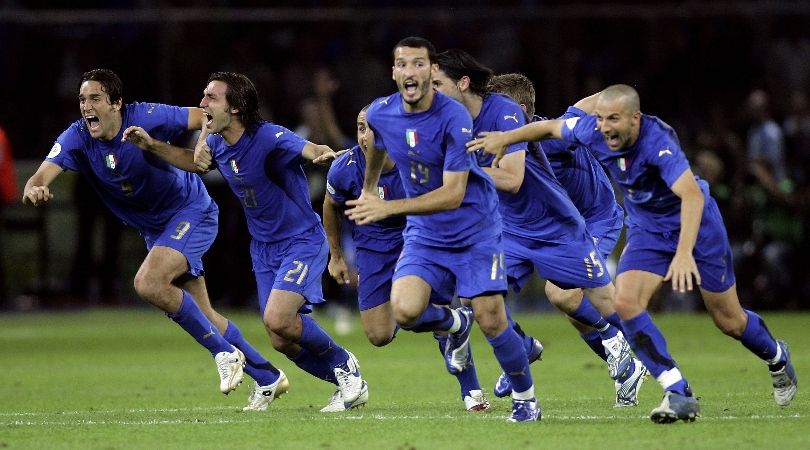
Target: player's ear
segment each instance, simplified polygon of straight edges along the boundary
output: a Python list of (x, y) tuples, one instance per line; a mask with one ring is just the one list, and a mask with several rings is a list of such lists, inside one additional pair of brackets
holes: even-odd
[(470, 84), (470, 78), (466, 75), (461, 77), (457, 84), (459, 91), (464, 91), (468, 89)]

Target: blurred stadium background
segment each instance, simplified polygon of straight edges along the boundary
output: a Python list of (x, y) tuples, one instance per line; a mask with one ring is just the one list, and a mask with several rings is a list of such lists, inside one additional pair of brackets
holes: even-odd
[[(537, 113), (554, 117), (578, 99), (612, 83), (629, 83), (640, 91), (643, 111), (661, 117), (675, 128), (696, 172), (711, 182), (732, 240), (740, 295), (744, 306), (761, 310), (810, 308), (810, 281), (804, 266), (810, 247), (807, 231), (810, 197), (810, 3), (799, 1), (658, 1), (597, 2), (521, 0), (493, 2), (412, 1), (405, 4), (388, 0), (299, 1), (205, 1), (135, 0), (52, 2), (0, 0), (0, 123), (13, 150), (17, 185), (21, 187), (46, 155), (57, 135), (77, 118), (77, 79), (87, 69), (104, 67), (116, 70), (124, 81), (124, 101), (151, 101), (196, 107), (209, 72), (221, 70), (241, 71), (255, 80), (264, 104), (265, 118), (306, 134), (311, 140), (338, 148), (352, 145), (356, 112), (375, 97), (392, 92), (390, 49), (400, 38), (416, 34), (430, 39), (440, 51), (452, 47), (463, 48), (499, 73), (517, 71), (528, 75), (537, 87)], [(38, 210), (11, 201), (0, 208), (0, 311), (139, 305), (130, 282), (146, 251), (135, 231), (119, 227), (75, 174), (67, 173), (57, 180), (54, 203)], [(224, 185), (214, 175), (205, 180), (221, 208), (219, 239), (207, 256), (207, 278), (214, 304), (221, 307), (255, 307), (255, 291), (241, 211)], [(542, 281), (538, 280), (512, 300), (516, 309), (549, 309), (542, 295)], [(671, 295), (662, 290), (657, 308), (689, 310), (701, 307), (693, 296)], [(324, 171), (309, 167), (314, 206), (321, 210)], [(325, 276), (326, 296), (352, 306), (355, 293), (337, 287)], [(335, 115), (324, 128), (326, 107)]]

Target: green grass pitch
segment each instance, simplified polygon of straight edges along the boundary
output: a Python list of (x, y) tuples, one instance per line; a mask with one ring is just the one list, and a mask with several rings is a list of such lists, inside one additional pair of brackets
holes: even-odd
[[(479, 377), (493, 404), (491, 412), (475, 414), (464, 411), (455, 379), (446, 373), (434, 339), (428, 334), (401, 332), (390, 346), (377, 349), (367, 342), (356, 319), (354, 332), (336, 339), (357, 355), (371, 390), (368, 407), (340, 414), (318, 413), (333, 392), (333, 386), (309, 376), (271, 348), (257, 315), (239, 311), (227, 311), (250, 341), (289, 376), (292, 389), (263, 413), (241, 413), (253, 382), (247, 377), (238, 390), (227, 397), (219, 393), (214, 359), (161, 313), (153, 308), (126, 310), (100, 310), (24, 315), (0, 314), (1, 369), (0, 374), (0, 449), (250, 449), (254, 448), (367, 449), (521, 449), (525, 448), (620, 449), (810, 448), (810, 396), (805, 385), (810, 379), (810, 314), (764, 314), (772, 333), (788, 341), (800, 382), (799, 392), (790, 407), (780, 408), (773, 401), (769, 375), (764, 364), (735, 341), (716, 330), (706, 314), (669, 314), (655, 317), (669, 341), (670, 349), (701, 400), (702, 416), (695, 423), (653, 424), (647, 414), (660, 401), (661, 387), (649, 377), (642, 388), (639, 407), (613, 409), (613, 386), (604, 364), (592, 354), (559, 314), (517, 315), (524, 329), (541, 339), (546, 347), (543, 360), (532, 365), (537, 395), (543, 410), (542, 422), (524, 424), (505, 423), (511, 402), (490, 395), (500, 369), (479, 330), (472, 334)], [(331, 333), (331, 320), (318, 316)]]

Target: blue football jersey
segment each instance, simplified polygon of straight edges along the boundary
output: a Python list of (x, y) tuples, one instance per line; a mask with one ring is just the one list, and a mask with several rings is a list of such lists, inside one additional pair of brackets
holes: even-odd
[(406, 195), (411, 199), (442, 187), (444, 172), (469, 172), (464, 198), (459, 208), (427, 215), (408, 215), (405, 238), (418, 238), (421, 243), (441, 247), (462, 247), (499, 235), (501, 231), (501, 218), (498, 212), (498, 199), (492, 179), (476, 164), (474, 155), (467, 153), (465, 143), (471, 139), (473, 126), (471, 117), (462, 104), (436, 91), (429, 110), (410, 114), (403, 109), (401, 94), (397, 93), (375, 100), (367, 110), (367, 120), (375, 135), (375, 146), (387, 152), (398, 168)]
[[(355, 146), (347, 152), (339, 156), (332, 164), (327, 174), (327, 193), (339, 204), (344, 205), (347, 200), (357, 199), (361, 195), (363, 184), (366, 164), (365, 155), (359, 146)], [(352, 231), (352, 237), (356, 247), (382, 252), (401, 246), (403, 239), (402, 234), (405, 228), (406, 218), (402, 216), (393, 216), (381, 221), (359, 226), (349, 221)], [(402, 185), (399, 172), (395, 168), (389, 171), (381, 173), (377, 189), (378, 195), (385, 200), (405, 199), (406, 195)]]
[[(631, 147), (613, 151), (607, 145), (602, 134), (597, 128), (595, 116), (575, 117), (567, 119), (562, 128), (562, 134), (565, 141), (588, 148), (614, 180), (624, 194), (624, 205), (628, 215), (626, 222), (630, 226), (638, 226), (650, 231), (669, 232), (680, 230), (680, 211), (681, 199), (670, 189), (675, 181), (691, 166), (681, 148), (676, 134), (672, 128), (657, 117), (643, 114), (641, 120), (639, 137)], [(698, 182), (705, 196), (708, 196), (708, 183), (696, 176)]]
[(155, 238), (165, 230), (168, 221), (179, 211), (193, 205), (204, 208), (211, 204), (212, 200), (198, 175), (178, 169), (150, 152), (144, 151), (129, 142), (121, 142), (124, 130), (130, 126), (140, 126), (155, 139), (168, 142), (178, 137), (187, 130), (188, 109), (169, 105), (136, 102), (124, 105), (121, 111), (123, 124), (117, 135), (110, 142), (91, 138), (84, 119), (77, 120), (59, 136), (46, 159), (64, 169), (78, 172), (85, 176), (108, 208), (123, 222), (135, 228), (146, 237)]
[(220, 134), (208, 136), (207, 141), (216, 165), (232, 191), (241, 202), (247, 221), (249, 231), (253, 239), (263, 242), (277, 242), (300, 234), (316, 226), (322, 227), (319, 217), (312, 208), (307, 179), (302, 166), (305, 162), (302, 151), (307, 141), (286, 128), (269, 122), (264, 122), (253, 132), (246, 131), (234, 145), (228, 145)]
[[(592, 234), (597, 235), (591, 227), (601, 223), (621, 223), (625, 212), (616, 200), (613, 188), (607, 175), (599, 163), (587, 149), (555, 139), (541, 141), (540, 145), (548, 160), (556, 178), (565, 189), (569, 197), (583, 217)], [(566, 119), (574, 117), (584, 117), (587, 113), (571, 105), (560, 119)], [(542, 120), (542, 118), (535, 116), (533, 120)]]
[[(572, 236), (581, 236), (585, 231), (585, 223), (582, 217), (555, 176), (546, 157), (536, 144), (519, 143), (507, 147), (507, 153), (526, 150), (524, 181), (516, 194), (498, 191), (504, 233), (550, 243), (561, 243), (570, 241)], [(484, 131), (509, 131), (525, 124), (525, 116), (520, 106), (507, 96), (496, 94), (485, 95), (481, 111), (474, 121), (474, 135)], [(479, 154), (478, 159), (479, 164), (486, 167), (490, 166), (494, 156)]]

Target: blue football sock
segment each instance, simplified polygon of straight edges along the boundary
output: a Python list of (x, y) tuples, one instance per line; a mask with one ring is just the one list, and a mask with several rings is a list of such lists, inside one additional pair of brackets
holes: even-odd
[[(471, 356), (469, 364), (463, 371), (453, 375), (457, 378), (460, 386), (461, 396), (462, 401), (467, 396), (469, 396), (471, 390), (482, 390), (477, 376), (477, 372), (474, 365), (474, 361)], [(449, 336), (434, 334), (434, 338), (438, 341), (440, 354), (444, 357), (444, 350)], [(470, 342), (470, 352), (472, 352), (472, 347)]]
[(609, 316), (603, 318), (609, 323), (609, 324), (615, 327), (625, 335), (624, 331), (619, 314), (615, 312)]
[(592, 330), (588, 332), (580, 335), (585, 342), (597, 356), (606, 361), (607, 361), (607, 357), (606, 350), (602, 342), (601, 336), (597, 330)]
[(574, 311), (567, 314), (581, 323), (592, 327), (599, 331), (602, 340), (606, 340), (615, 337), (617, 334), (618, 329), (612, 326), (603, 318), (599, 312), (587, 299), (583, 298), (578, 308)]
[[(625, 336), (637, 356), (660, 383), (666, 384), (665, 389), (685, 395), (691, 395), (687, 382), (677, 369), (677, 365), (668, 351), (666, 341), (663, 335), (653, 322), (648, 312), (644, 311), (639, 315), (631, 319), (622, 321), (623, 329), (627, 331)], [(666, 372), (679, 374), (670, 382), (662, 382), (661, 376)]]
[(512, 319), (510, 309), (506, 304), (504, 304), (507, 318), (509, 325), (518, 335), (521, 339), (525, 350), (528, 357), (534, 350), (534, 338), (523, 331), (521, 326), (517, 322)]
[(308, 373), (316, 377), (331, 383), (337, 385), (337, 381), (334, 376), (333, 367), (324, 360), (320, 358), (305, 348), (301, 347), (301, 349), (297, 355), (287, 358), (298, 367)]
[(404, 329), (415, 332), (447, 331), (451, 329), (454, 323), (454, 318), (453, 313), (449, 308), (437, 306), (432, 304), (428, 304), (426, 309), (421, 314), (413, 325), (407, 326), (399, 325)]
[(506, 373), (510, 380), (513, 390), (517, 392), (524, 392), (533, 387), (533, 382), (526, 353), (523, 349), (522, 341), (512, 328), (507, 327), (505, 331), (496, 337), (491, 338), (487, 338), (502, 369)]
[(347, 352), (330, 337), (319, 325), (313, 318), (306, 314), (298, 314), (302, 321), (302, 330), (301, 335), (297, 343), (302, 347), (307, 349), (314, 355), (323, 360), (332, 368), (336, 367), (346, 362), (349, 357)]
[[(769, 331), (765, 323), (759, 315), (749, 310), (745, 310), (748, 317), (746, 326), (742, 335), (738, 338), (744, 346), (758, 357), (766, 361), (774, 359), (778, 350), (778, 344)], [(785, 365), (784, 357), (777, 363), (768, 367), (773, 371), (779, 370)]]
[(203, 313), (188, 292), (182, 291), (183, 297), (180, 307), (176, 313), (172, 314), (167, 313), (167, 316), (174, 321), (190, 335), (214, 355), (221, 352), (234, 352), (234, 346), (227, 342), (210, 321)]
[(253, 347), (245, 340), (240, 330), (234, 323), (229, 321), (228, 326), (223, 336), (227, 341), (242, 351), (246, 359), (246, 364), (244, 370), (249, 375), (261, 386), (266, 386), (272, 384), (278, 379), (279, 371)]

